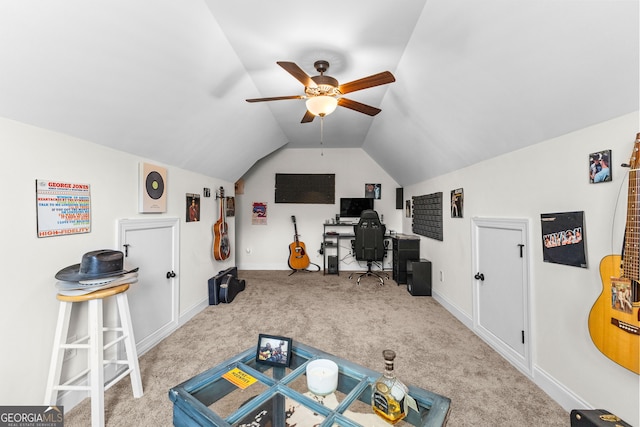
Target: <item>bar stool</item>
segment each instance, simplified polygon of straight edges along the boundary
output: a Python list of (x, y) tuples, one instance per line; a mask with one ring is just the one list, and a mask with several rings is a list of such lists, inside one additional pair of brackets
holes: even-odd
[[(141, 377), (126, 292), (130, 284), (125, 284), (100, 290), (80, 296), (69, 296), (58, 294), (57, 298), (60, 302), (58, 319), (56, 329), (52, 356), (45, 397), (44, 405), (56, 405), (58, 391), (62, 390), (81, 391), (90, 391), (92, 427), (104, 426), (104, 391), (129, 374), (135, 399), (143, 396)], [(65, 349), (83, 349), (88, 350), (88, 368), (79, 374), (62, 384), (60, 382)], [(88, 301), (88, 336), (80, 338), (72, 343), (67, 343), (67, 338), (72, 308), (73, 304)], [(103, 300), (115, 295), (121, 327), (105, 328), (103, 324)], [(121, 341), (124, 341), (127, 360), (104, 360), (104, 351)], [(104, 366), (108, 363), (114, 363), (120, 365), (127, 365), (127, 369), (106, 384), (104, 380)], [(116, 332), (117, 337), (105, 345), (103, 332)], [(71, 385), (84, 376), (89, 376), (89, 386)]]

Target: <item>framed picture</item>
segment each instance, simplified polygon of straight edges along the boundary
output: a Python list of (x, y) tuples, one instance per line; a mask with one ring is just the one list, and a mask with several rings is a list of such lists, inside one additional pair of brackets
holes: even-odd
[(226, 216), (229, 217), (234, 217), (235, 215), (235, 197), (227, 197), (226, 200)]
[(252, 215), (252, 225), (267, 225), (267, 202), (253, 202)]
[(381, 184), (378, 184), (369, 183), (365, 184), (365, 198), (381, 199)]
[(451, 191), (451, 218), (463, 218), (463, 189), (459, 188)]
[(199, 221), (200, 217), (200, 195), (198, 194), (186, 193), (186, 222), (195, 222)]
[(259, 334), (259, 338), (256, 353), (256, 362), (269, 365), (287, 367), (290, 365), (291, 357), (292, 338), (263, 334)]
[(589, 154), (589, 182), (592, 183), (608, 182), (612, 180), (612, 175), (610, 167), (611, 161), (611, 150), (605, 150)]
[(575, 212), (551, 213), (541, 214), (541, 224), (543, 251), (543, 261), (545, 262), (561, 264), (583, 268), (587, 268), (586, 249), (586, 239), (584, 227), (584, 211), (577, 211)]

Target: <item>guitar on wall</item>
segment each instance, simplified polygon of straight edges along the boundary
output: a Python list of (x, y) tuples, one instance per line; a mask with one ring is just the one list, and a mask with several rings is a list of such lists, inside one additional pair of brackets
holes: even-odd
[(219, 193), (216, 197), (220, 200), (220, 207), (219, 218), (213, 226), (214, 239), (213, 248), (213, 256), (218, 261), (227, 259), (230, 255), (231, 250), (228, 235), (228, 227), (226, 222), (225, 201), (224, 191), (223, 187), (220, 186)]
[(290, 252), (288, 264), (291, 269), (296, 270), (305, 270), (310, 264), (310, 260), (306, 250), (305, 244), (299, 240), (297, 229), (296, 220), (295, 216), (291, 216), (294, 227), (294, 241), (289, 246), (289, 252)]
[(603, 258), (600, 264), (600, 271), (603, 288), (602, 292), (590, 311), (588, 322), (591, 338), (598, 349), (606, 356), (620, 365), (640, 375), (640, 239), (640, 176), (637, 171), (640, 166), (640, 133), (637, 133), (630, 162), (629, 183), (626, 224), (622, 255), (609, 255)]

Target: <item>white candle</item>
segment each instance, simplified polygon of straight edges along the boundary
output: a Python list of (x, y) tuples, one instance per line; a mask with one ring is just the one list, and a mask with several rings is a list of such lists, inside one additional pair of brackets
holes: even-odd
[(336, 363), (327, 359), (317, 359), (309, 363), (306, 368), (307, 382), (308, 388), (313, 394), (324, 396), (332, 393), (336, 390), (338, 381), (338, 367)]

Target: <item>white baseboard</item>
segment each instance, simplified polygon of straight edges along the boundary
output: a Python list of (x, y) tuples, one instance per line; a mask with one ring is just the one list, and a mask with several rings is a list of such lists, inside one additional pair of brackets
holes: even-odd
[(569, 389), (539, 367), (534, 366), (534, 383), (544, 391), (568, 412), (575, 408), (586, 409), (594, 409), (592, 406), (583, 400)]
[[(534, 364), (532, 377), (523, 372), (523, 374), (530, 378), (536, 385), (548, 395), (568, 412), (576, 408), (593, 409), (593, 407), (583, 400), (572, 391), (542, 369)], [(434, 291), (432, 297), (454, 316), (504, 358), (521, 372), (523, 371), (518, 366), (514, 364), (497, 348), (475, 331), (473, 325), (473, 319), (443, 296)]]
[(435, 291), (432, 291), (432, 298), (442, 305), (449, 312), (460, 321), (469, 329), (473, 331), (473, 320), (465, 313), (457, 307), (457, 306)]
[(208, 306), (209, 299), (207, 297), (200, 302), (187, 309), (184, 314), (179, 317), (179, 327), (183, 325), (202, 311)]

